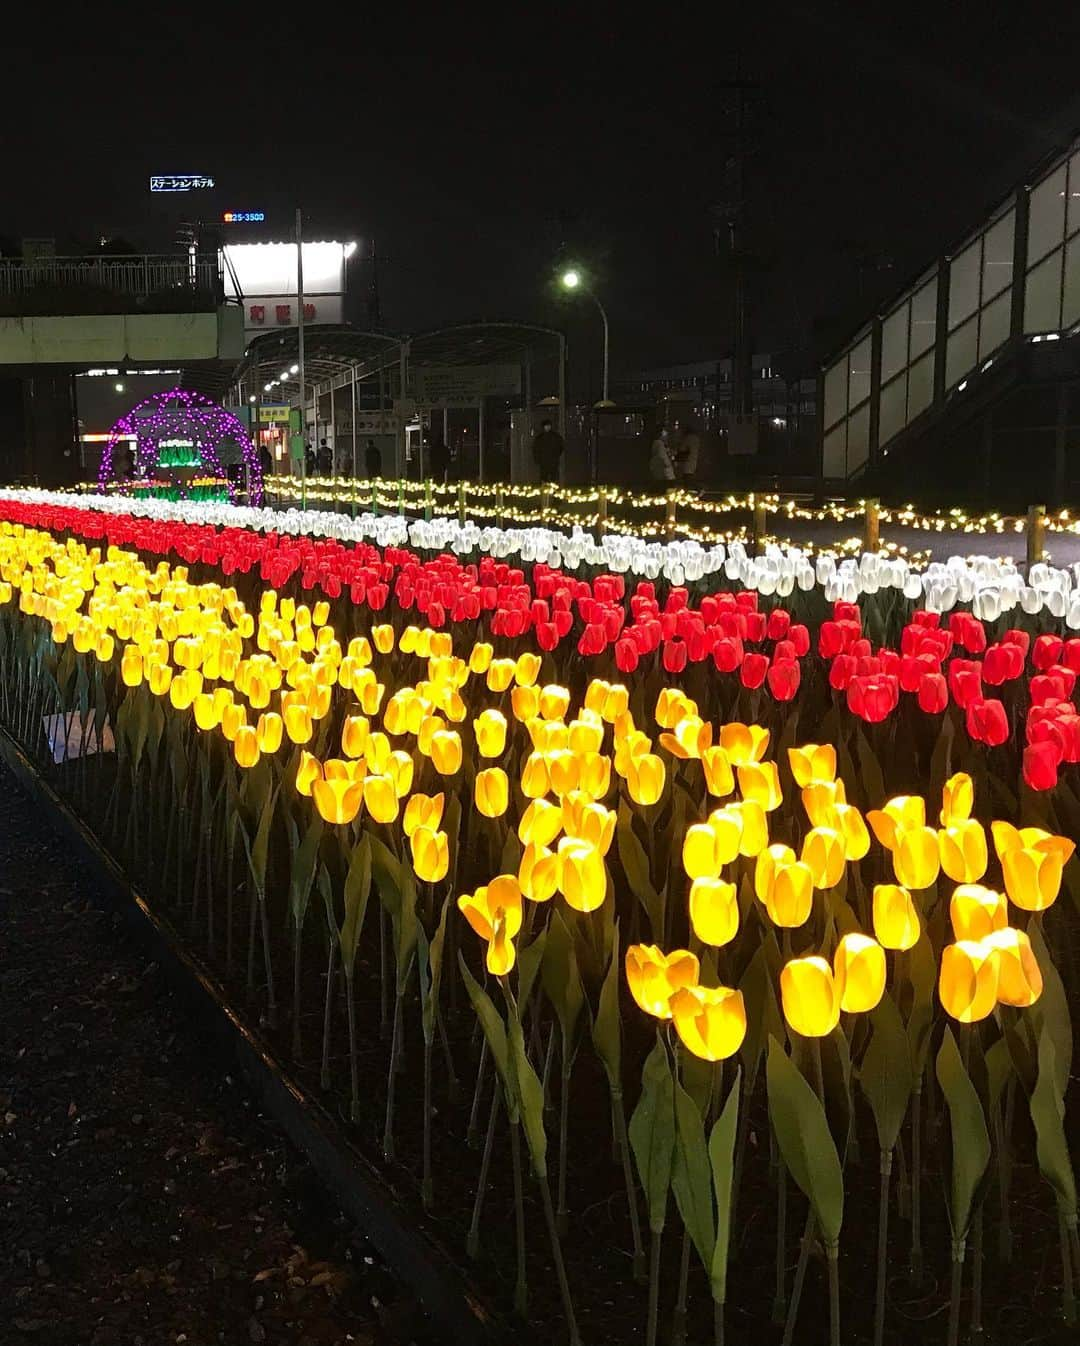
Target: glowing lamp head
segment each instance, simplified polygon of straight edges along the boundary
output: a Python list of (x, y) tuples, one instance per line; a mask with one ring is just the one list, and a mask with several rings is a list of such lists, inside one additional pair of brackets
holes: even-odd
[(580, 288), (582, 281), (581, 273), (577, 270), (572, 268), (565, 271), (561, 277), (561, 283), (564, 289), (572, 291)]

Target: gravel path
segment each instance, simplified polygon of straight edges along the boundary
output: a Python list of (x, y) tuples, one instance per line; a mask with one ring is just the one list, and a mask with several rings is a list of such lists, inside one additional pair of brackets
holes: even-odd
[(0, 774), (0, 1303), (3, 1307), (0, 1341), (51, 1346), (200, 1346), (227, 1344), (405, 1343), (412, 1340), (412, 1309), (350, 1224), (330, 1204), (305, 1163), (270, 1121), (260, 1115), (207, 1045), (122, 921), (103, 904), (86, 875), (3, 770)]

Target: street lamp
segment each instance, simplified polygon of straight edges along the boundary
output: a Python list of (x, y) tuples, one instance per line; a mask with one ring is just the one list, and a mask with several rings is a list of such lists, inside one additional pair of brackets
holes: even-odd
[(609, 328), (606, 312), (600, 300), (593, 289), (588, 284), (582, 272), (575, 268), (569, 268), (562, 273), (560, 280), (563, 288), (569, 292), (584, 290), (595, 302), (602, 318), (603, 330), (603, 353), (602, 398), (597, 406), (608, 407), (615, 405), (609, 397)]

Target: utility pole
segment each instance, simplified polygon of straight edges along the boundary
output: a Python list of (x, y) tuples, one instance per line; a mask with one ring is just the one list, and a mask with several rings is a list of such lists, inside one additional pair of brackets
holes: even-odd
[(301, 508), (306, 510), (306, 400), (305, 377), (304, 316), (303, 263), (302, 256), (302, 219), (301, 210), (298, 206), (295, 213), (295, 226), (297, 251), (298, 325), (298, 373), (300, 401), (301, 457)]
[(379, 333), (382, 329), (382, 317), (378, 283), (378, 262), (376, 242), (373, 238), (370, 244), (370, 277), (368, 289), (368, 322), (369, 330)]

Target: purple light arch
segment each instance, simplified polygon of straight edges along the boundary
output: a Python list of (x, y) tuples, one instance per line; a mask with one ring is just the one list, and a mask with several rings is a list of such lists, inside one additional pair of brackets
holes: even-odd
[[(257, 506), (262, 503), (263, 491), (262, 471), (257, 451), (244, 425), (231, 413), (202, 394), (177, 387), (145, 398), (115, 423), (102, 456), (99, 472), (99, 485), (103, 490), (110, 486), (125, 488), (141, 480), (154, 479), (160, 470), (158, 455), (161, 441), (171, 438), (189, 438), (198, 449), (206, 475), (217, 477), (226, 483), (230, 502), (235, 499), (235, 487), (218, 455), (218, 450), (227, 438), (236, 441), (249, 474), (250, 486), (249, 503)], [(129, 436), (135, 437), (133, 473), (130, 478), (118, 478), (113, 455)]]

